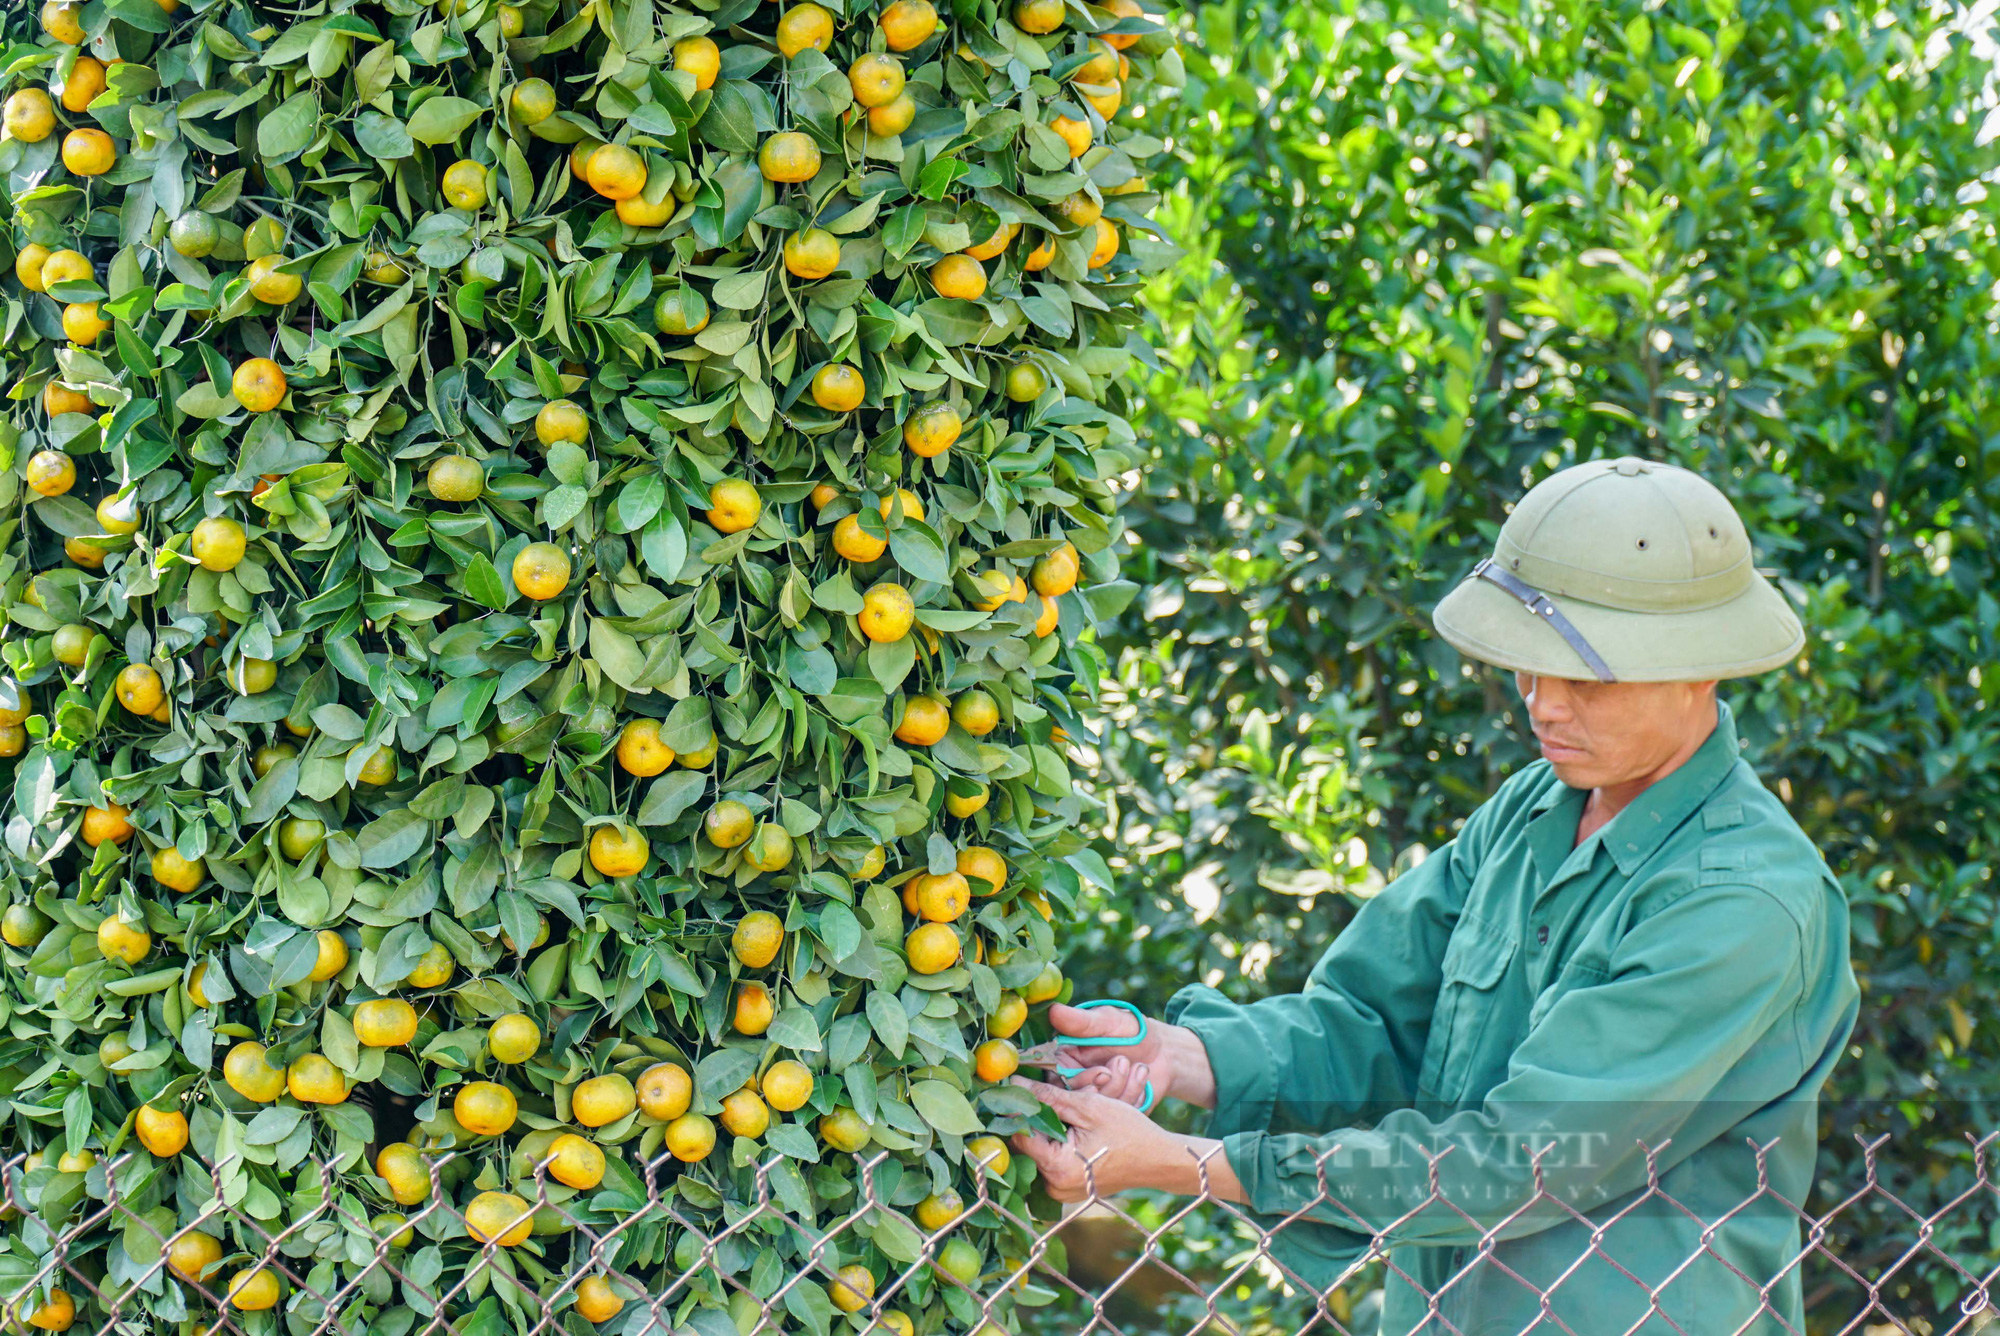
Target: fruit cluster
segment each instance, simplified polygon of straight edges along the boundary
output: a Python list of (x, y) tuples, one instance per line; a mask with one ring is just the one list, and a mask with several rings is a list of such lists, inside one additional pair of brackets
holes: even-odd
[[(675, 1312), (747, 1311), (811, 1259), (796, 1229), (714, 1248), (648, 1204), (722, 1227), (765, 1170), (785, 1212), (808, 1223), (854, 1202), (854, 1151), (889, 1152), (873, 1183), (885, 1203), (781, 1302), (806, 1327), (962, 1333), (982, 1320), (967, 1290), (1017, 1267), (1027, 1238), (971, 1190), (1027, 1219), (1032, 1174), (1001, 1138), (1047, 1113), (1007, 1080), (1036, 1007), (1064, 994), (1053, 924), (1108, 868), (1087, 845), (1091, 800), (1072, 785), (1070, 735), (1104, 668), (1094, 630), (1134, 592), (1118, 575), (1117, 484), (1137, 463), (1122, 377), (1142, 351), (1137, 286), (1175, 252), (1149, 232), (1143, 167), (1165, 147), (1116, 118), (1179, 74), (1170, 38), (1133, 0), (977, 4), (620, 0), (364, 0), (323, 13), (244, 0), (57, 0), (1, 18), (8, 266), (0, 423), (0, 749), (9, 798), (0, 850), (0, 1144), (15, 1221), (0, 1224), (0, 1288), (42, 1329), (104, 1317), (43, 1264), (48, 1234), (115, 1193), (117, 1212), (65, 1259), (109, 1295), (163, 1266), (195, 1302), (267, 1310), (338, 1290), (381, 1239), (442, 1291), (476, 1268), (506, 1270), (483, 1302), (517, 1325), (609, 1323), (661, 1272), (681, 1277)], [(295, 1234), (281, 1275), (264, 1241), (325, 1211), (321, 1165), (371, 1229)], [(344, 1321), (402, 1329), (406, 1295), (359, 1285)], [(875, 1287), (922, 1257), (918, 1230), (951, 1236), (886, 1307)], [(615, 1258), (579, 1242), (623, 1226)], [(218, 1190), (234, 1214), (196, 1218)]]

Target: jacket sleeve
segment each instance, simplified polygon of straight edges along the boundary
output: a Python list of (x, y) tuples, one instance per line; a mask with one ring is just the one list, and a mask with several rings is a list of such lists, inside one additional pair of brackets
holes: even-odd
[(1237, 1005), (1206, 985), (1188, 985), (1168, 1000), (1164, 1019), (1192, 1030), (1201, 1039), (1215, 1074), (1216, 1103), (1205, 1132), (1212, 1137), (1290, 1127), (1319, 1132), (1411, 1101), (1441, 977), (1441, 958), (1469, 889), (1473, 857), (1468, 841), (1477, 841), (1483, 806), (1458, 837), (1400, 876), (1364, 905), (1318, 960), (1303, 991)]
[[(1477, 1107), (1435, 1121), (1410, 1108), (1393, 1111), (1374, 1125), (1312, 1137), (1241, 1129), (1223, 1137), (1225, 1152), (1255, 1213), (1300, 1216), (1297, 1248), (1347, 1256), (1339, 1241), (1465, 1245), (1535, 1233), (1631, 1192), (1648, 1182), (1647, 1148), (1660, 1148), (1654, 1171), (1663, 1174), (1763, 1105), (1793, 1093), (1811, 1062), (1800, 1041), (1799, 1014), (1809, 972), (1825, 967), (1826, 948), (1775, 895), (1757, 886), (1696, 887), (1627, 931), (1602, 982), (1574, 988), (1553, 1004), (1516, 1050), (1506, 1079)], [(1549, 1145), (1538, 1190), (1531, 1151)], [(1442, 1154), (1433, 1188), (1430, 1157)], [(1332, 1231), (1314, 1230), (1306, 1221), (1327, 1222)]]

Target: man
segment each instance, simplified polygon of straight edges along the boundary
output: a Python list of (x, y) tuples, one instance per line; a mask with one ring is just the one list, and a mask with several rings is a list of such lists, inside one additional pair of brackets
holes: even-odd
[[(1102, 1194), (1142, 1185), (1245, 1202), (1298, 1283), (1325, 1291), (1368, 1257), (1386, 1255), (1384, 1333), (1801, 1333), (1798, 1214), (1813, 1181), (1819, 1089), (1849, 1038), (1858, 1009), (1844, 896), (1813, 845), (1746, 764), (1716, 681), (1784, 667), (1804, 646), (1798, 619), (1753, 567), (1749, 539), (1728, 500), (1692, 472), (1630, 458), (1571, 467), (1530, 490), (1504, 525), (1495, 551), (1435, 608), (1436, 630), (1461, 653), (1512, 672), (1543, 757), (1507, 781), (1449, 843), (1366, 902), (1321, 958), (1302, 993), (1237, 1006), (1206, 986), (1183, 987), (1137, 1046), (1090, 1046), (1087, 1040), (1136, 1034), (1133, 1017), (1110, 1010), (1053, 1010), (1072, 1089), (1026, 1081), (1071, 1126), (1068, 1141), (1017, 1134), (1060, 1199)], [(1213, 1109), (1204, 1138), (1170, 1135), (1135, 1108), (1149, 1081), (1155, 1094)]]

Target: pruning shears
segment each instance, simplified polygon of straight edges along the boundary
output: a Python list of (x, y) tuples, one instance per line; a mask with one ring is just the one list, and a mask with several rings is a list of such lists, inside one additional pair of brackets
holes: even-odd
[[(1058, 1049), (1065, 1046), (1082, 1047), (1127, 1047), (1142, 1044), (1147, 1034), (1147, 1020), (1143, 1013), (1132, 1003), (1116, 999), (1098, 999), (1072, 1004), (1078, 1011), (1107, 1007), (1122, 1010), (1133, 1016), (1138, 1025), (1137, 1032), (1129, 1036), (1095, 1037), (1076, 1036), (1052, 1040), (1024, 1051), (1020, 1055), (1020, 1064), (1052, 1071), (1066, 1081), (1080, 1074), (1084, 1068), (1059, 1065), (1054, 1057)], [(1150, 1112), (1155, 1102), (1155, 1094), (1150, 1079), (1145, 1085), (1139, 1111)]]

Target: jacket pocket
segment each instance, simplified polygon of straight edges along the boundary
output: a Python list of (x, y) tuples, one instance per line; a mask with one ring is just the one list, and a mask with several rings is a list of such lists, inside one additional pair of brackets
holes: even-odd
[(1495, 991), (1516, 951), (1516, 939), (1468, 915), (1462, 918), (1449, 941), (1441, 965), (1441, 982), (1419, 1084), (1433, 1098), (1446, 1104), (1456, 1104), (1462, 1099), (1479, 1055), (1479, 1047), (1495, 1007)]

